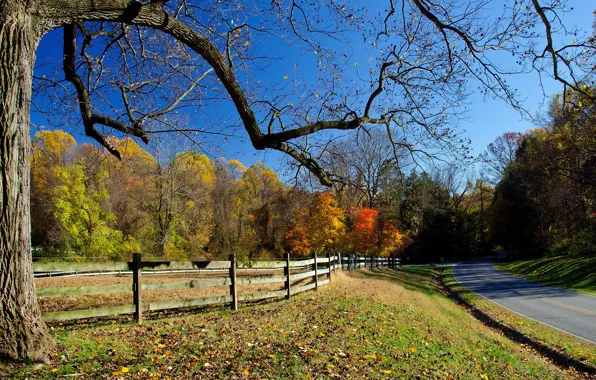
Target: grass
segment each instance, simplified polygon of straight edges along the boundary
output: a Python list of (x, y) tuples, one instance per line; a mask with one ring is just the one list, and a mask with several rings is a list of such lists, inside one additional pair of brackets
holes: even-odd
[(560, 256), (529, 260), (523, 260), (500, 264), (495, 267), (518, 276), (539, 282), (548, 285), (566, 288), (572, 290), (596, 296), (596, 256), (589, 257), (567, 256)]
[(148, 321), (142, 327), (121, 321), (92, 327), (54, 327), (54, 335), (58, 345), (50, 365), (39, 368), (31, 366), (6, 370), (5, 377), (60, 378), (75, 374), (87, 378), (250, 378), (404, 378), (515, 378), (556, 379), (581, 377), (577, 373), (561, 370), (530, 351), (512, 342), (474, 319), (442, 294), (436, 287), (433, 268), (413, 268), (396, 271), (388, 270), (362, 271), (336, 277), (330, 286), (295, 296), (292, 300), (241, 306), (238, 312), (212, 308), (199, 313)]
[(474, 305), (495, 319), (523, 333), (528, 336), (549, 346), (557, 349), (572, 357), (596, 367), (596, 346), (588, 342), (555, 329), (510, 311), (472, 292), (457, 282), (451, 274), (452, 268), (446, 268), (443, 274), (445, 283), (454, 291), (467, 301)]

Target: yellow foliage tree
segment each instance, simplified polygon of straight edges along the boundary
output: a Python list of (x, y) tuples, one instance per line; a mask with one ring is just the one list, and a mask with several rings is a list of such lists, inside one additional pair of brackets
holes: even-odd
[(74, 138), (69, 134), (60, 130), (54, 131), (41, 131), (36, 133), (32, 140), (31, 173), (31, 216), (32, 244), (49, 246), (55, 243), (59, 233), (60, 228), (52, 213), (51, 207), (54, 190), (58, 182), (53, 170), (57, 167), (66, 165), (69, 154), (76, 146)]

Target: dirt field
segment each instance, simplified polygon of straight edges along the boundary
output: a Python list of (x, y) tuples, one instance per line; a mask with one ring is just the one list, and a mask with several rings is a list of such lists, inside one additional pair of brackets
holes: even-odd
[[(75, 296), (69, 297), (40, 297), (39, 301), (42, 312), (48, 312), (74, 310), (111, 306), (133, 304), (132, 291), (124, 293), (112, 293), (101, 295)], [(36, 279), (36, 288), (48, 288), (94, 286), (119, 285), (132, 284), (132, 275), (100, 275), (98, 276), (50, 277)], [(143, 300), (147, 303), (177, 299), (188, 299), (226, 295), (229, 294), (229, 286), (187, 288), (147, 291), (143, 291)], [(215, 273), (143, 274), (142, 282), (147, 283), (158, 283), (227, 277), (227, 273), (223, 272)], [(279, 290), (283, 289), (284, 284), (280, 282), (251, 285), (238, 285), (238, 294), (246, 294)], [(276, 270), (274, 271), (243, 271), (238, 273), (238, 277), (244, 277), (282, 275), (284, 271)], [(309, 278), (292, 282), (291, 286), (302, 286), (313, 282), (313, 278)], [(319, 280), (325, 279), (327, 275), (322, 275)]]

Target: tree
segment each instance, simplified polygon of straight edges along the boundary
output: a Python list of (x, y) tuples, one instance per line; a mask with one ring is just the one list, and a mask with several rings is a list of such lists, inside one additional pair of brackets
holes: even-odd
[(60, 130), (55, 131), (41, 131), (36, 134), (32, 141), (33, 152), (31, 160), (31, 215), (32, 243), (39, 245), (49, 245), (55, 242), (59, 234), (59, 226), (52, 213), (52, 197), (57, 183), (54, 174), (55, 168), (66, 166), (68, 157), (77, 144), (72, 136)]
[[(92, 257), (96, 260), (119, 260), (140, 249), (138, 242), (128, 236), (124, 237), (121, 231), (110, 228), (114, 223), (114, 216), (103, 211), (99, 203), (108, 197), (106, 189), (100, 185), (107, 178), (107, 172), (101, 171), (93, 178), (86, 177), (83, 164), (76, 164), (65, 167), (57, 166), (54, 170), (59, 182), (55, 189), (55, 195), (52, 200), (52, 208), (55, 218), (60, 224), (64, 232), (60, 236), (60, 245), (69, 252), (70, 256), (81, 257)], [(88, 186), (88, 182), (92, 182), (96, 185)]]
[(311, 252), (314, 252), (319, 254), (332, 251), (336, 251), (343, 248), (346, 230), (344, 222), (344, 213), (338, 204), (333, 195), (328, 192), (315, 194), (306, 213), (304, 210), (297, 210), (288, 230), (284, 236), (285, 242), (290, 251), (298, 255), (304, 256)]
[[(0, 222), (2, 233), (0, 252), (4, 264), (0, 270), (0, 284), (11, 291), (3, 295), (0, 304), (0, 355), (14, 359), (45, 359), (51, 343), (37, 307), (31, 270), (29, 193), (30, 183), (29, 113), (36, 47), (44, 33), (62, 26), (64, 31), (63, 73), (77, 93), (54, 97), (67, 110), (66, 116), (77, 106), (85, 133), (119, 158), (121, 153), (105, 138), (105, 130), (113, 130), (148, 141), (149, 132), (177, 131), (191, 135), (172, 124), (167, 115), (192, 105), (199, 107), (213, 99), (230, 99), (255, 149), (273, 149), (286, 153), (328, 185), (330, 178), (308, 151), (312, 141), (299, 138), (329, 130), (350, 130), (372, 125), (385, 126), (391, 139), (391, 129), (403, 129), (416, 141), (429, 141), (454, 147), (462, 141), (453, 134), (448, 122), (458, 116), (468, 76), (476, 78), (488, 92), (519, 108), (516, 94), (504, 81), (502, 73), (523, 71), (527, 67), (541, 71), (550, 70), (550, 75), (580, 93), (579, 81), (590, 68), (581, 67), (581, 51), (596, 48), (582, 39), (561, 47), (553, 45), (553, 32), (562, 31), (580, 37), (576, 30), (564, 29), (558, 18), (545, 15), (563, 11), (564, 4), (545, 8), (534, 0), (525, 8), (514, 1), (500, 18), (483, 17), (489, 1), (482, 1), (461, 15), (462, 3), (433, 4), (425, 0), (401, 1), (403, 8), (398, 13), (393, 0), (388, 2), (388, 13), (380, 15), (377, 23), (367, 23), (366, 9), (339, 7), (332, 2), (325, 6), (280, 2), (242, 4), (214, 2), (197, 5), (187, 2), (108, 0), (14, 0), (0, 3), (0, 123), (2, 216)], [(253, 65), (262, 56), (258, 48), (259, 37), (272, 35), (281, 41), (313, 53), (325, 79), (320, 85), (278, 96), (262, 82), (249, 79)], [(345, 71), (341, 56), (324, 47), (326, 41), (346, 38), (346, 31), (370, 25), (364, 36), (368, 44), (372, 40), (376, 50), (369, 80), (354, 89), (353, 81), (341, 81)], [(502, 50), (517, 56), (521, 64), (507, 69), (492, 61), (488, 52)], [(258, 110), (269, 116), (264, 129), (257, 119)], [(55, 80), (44, 89), (66, 89)], [(117, 107), (106, 103), (117, 98), (111, 95), (120, 94), (121, 102)], [(208, 123), (224, 125), (217, 116)], [(545, 33), (534, 33), (538, 25), (545, 28)], [(362, 101), (353, 102), (348, 94), (354, 94)], [(191, 132), (211, 132), (200, 127)], [(296, 107), (291, 99), (303, 100)], [(119, 43), (125, 36), (130, 44)], [(230, 20), (243, 20), (240, 26)]]
[(379, 227), (378, 222), (379, 211), (368, 208), (363, 208), (358, 213), (355, 220), (353, 229), (351, 233), (351, 239), (353, 243), (354, 249), (357, 253), (366, 255), (370, 253), (376, 253), (378, 249), (379, 234), (378, 231)]
[(140, 205), (141, 209), (147, 213), (151, 221), (151, 240), (155, 244), (147, 249), (156, 256), (169, 259), (188, 259), (189, 253), (200, 254), (207, 246), (213, 227), (212, 212), (212, 202), (213, 188), (215, 181), (215, 165), (209, 158), (197, 152), (192, 151), (180, 152), (184, 149), (175, 142), (167, 149), (162, 149), (157, 152), (159, 158), (148, 174), (149, 181)]
[(315, 195), (309, 211), (309, 217), (308, 226), (312, 251), (319, 253), (328, 252), (332, 250), (337, 250), (341, 245), (345, 235), (344, 214), (343, 210), (339, 208), (337, 202), (331, 193), (326, 192)]
[(482, 160), (485, 165), (485, 173), (482, 174), (487, 180), (490, 183), (494, 186), (501, 180), (505, 170), (515, 158), (517, 152), (520, 147), (524, 137), (524, 133), (514, 132), (508, 132), (496, 138), (493, 142), (488, 145), (487, 149), (482, 156)]
[(284, 236), (284, 241), (290, 254), (304, 257), (310, 254), (311, 250), (311, 241), (308, 226), (308, 214), (302, 210), (294, 215), (293, 221), (290, 226), (290, 227)]
[[(403, 147), (388, 140), (382, 131), (374, 130), (366, 133), (360, 133), (355, 136), (351, 135), (330, 145), (327, 157), (321, 157), (325, 167), (333, 174), (336, 191), (340, 197), (346, 197), (355, 204), (370, 208), (378, 207), (379, 195), (389, 188), (391, 183), (401, 178), (401, 170), (408, 158), (408, 151)], [(343, 194), (352, 190), (352, 194)]]
[(140, 247), (140, 252), (151, 253), (154, 246), (152, 242), (152, 234), (151, 217), (145, 204), (148, 199), (152, 199), (154, 173), (157, 165), (153, 156), (130, 138), (125, 138), (121, 140), (111, 137), (110, 142), (121, 152), (122, 160), (118, 160), (109, 152), (105, 150), (98, 152), (96, 147), (78, 154), (86, 158), (84, 162), (88, 165), (96, 166), (92, 171), (103, 170), (108, 173), (107, 180), (103, 184), (109, 196), (102, 202), (102, 207), (106, 213), (113, 215), (113, 228), (129, 239), (137, 241)]
[(237, 180), (245, 169), (243, 165), (233, 159), (229, 161), (223, 158), (220, 158), (215, 161), (215, 180), (212, 197), (213, 201), (213, 212), (214, 234), (212, 240), (212, 250), (218, 253), (222, 253), (231, 252), (235, 242), (235, 224), (233, 220), (233, 215), (235, 204), (235, 195), (237, 191)]
[(213, 229), (211, 197), (215, 179), (213, 162), (206, 156), (192, 151), (177, 155), (167, 168), (167, 175), (165, 183), (165, 189), (160, 193), (165, 195), (165, 201), (168, 205), (166, 218), (170, 218), (173, 223), (162, 231), (163, 253), (166, 259), (188, 259), (189, 253), (196, 254), (205, 250)]
[(398, 226), (398, 222), (393, 219), (386, 219), (381, 222), (380, 232), (379, 247), (379, 255), (382, 257), (389, 257), (394, 256), (401, 250), (405, 236), (399, 231)]
[[(523, 141), (515, 159), (507, 168), (501, 183), (497, 186), (495, 202), (493, 206), (492, 231), (497, 243), (519, 251), (521, 255), (590, 253), (596, 251), (596, 225), (594, 217), (596, 200), (596, 122), (596, 104), (589, 97), (569, 92), (553, 97), (543, 128), (531, 130)], [(585, 92), (593, 92), (593, 88), (586, 87)]]
[(280, 209), (276, 207), (282, 196), (283, 186), (278, 177), (271, 169), (265, 166), (261, 161), (243, 171), (242, 176), (238, 179), (234, 213), (236, 218), (237, 232), (237, 247), (239, 255), (254, 256), (260, 249), (271, 250), (275, 248), (275, 237), (283, 233), (282, 229), (278, 228), (279, 214)]

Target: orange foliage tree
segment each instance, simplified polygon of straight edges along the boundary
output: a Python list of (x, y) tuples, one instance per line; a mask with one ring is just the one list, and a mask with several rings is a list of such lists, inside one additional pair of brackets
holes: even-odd
[(307, 256), (310, 252), (311, 248), (310, 235), (307, 226), (307, 213), (301, 210), (296, 216), (291, 226), (284, 236), (285, 244), (291, 254), (301, 256)]
[(376, 209), (364, 208), (357, 213), (354, 223), (353, 229), (351, 233), (351, 238), (355, 252), (361, 254), (369, 254), (377, 251), (379, 238), (378, 235), (378, 217), (379, 213)]
[(321, 253), (340, 249), (345, 239), (344, 213), (331, 193), (320, 193), (315, 195), (307, 213), (302, 211), (297, 215), (291, 227), (285, 235), (286, 244), (291, 254), (304, 256), (311, 252)]

